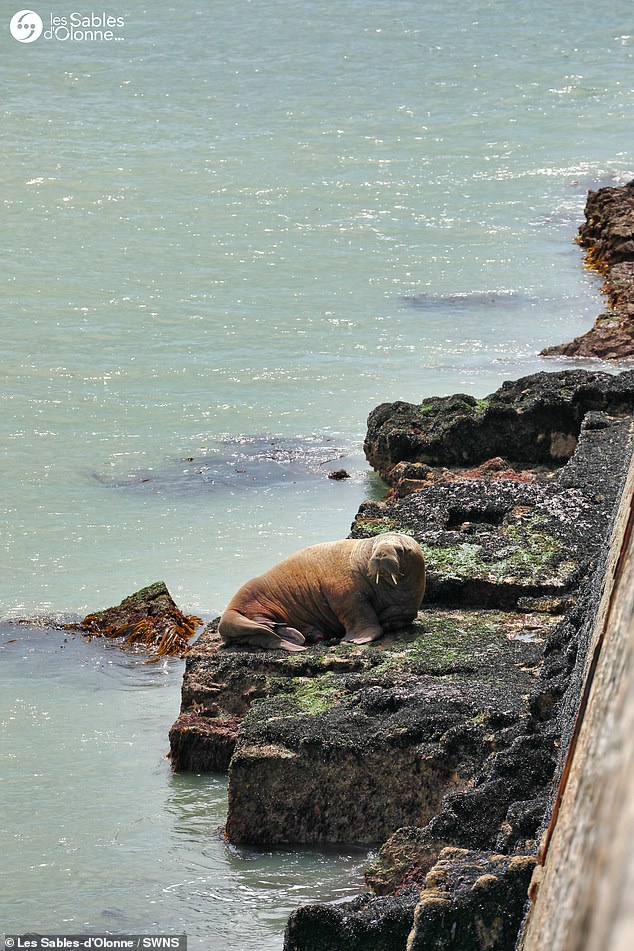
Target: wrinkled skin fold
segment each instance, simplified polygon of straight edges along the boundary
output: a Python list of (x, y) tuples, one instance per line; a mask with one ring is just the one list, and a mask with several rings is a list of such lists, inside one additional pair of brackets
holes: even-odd
[(350, 539), (319, 544), (300, 550), (242, 586), (231, 600), (220, 620), (219, 633), (224, 643), (296, 651), (304, 650), (305, 643), (336, 637), (359, 644), (371, 642), (381, 637), (385, 631), (397, 630), (414, 620), (422, 602), (425, 588), (425, 565), (420, 547), (414, 539), (401, 533), (386, 533), (374, 538)]

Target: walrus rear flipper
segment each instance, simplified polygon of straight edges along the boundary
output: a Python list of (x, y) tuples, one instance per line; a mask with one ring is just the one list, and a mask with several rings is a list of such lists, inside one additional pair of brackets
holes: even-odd
[(256, 621), (232, 609), (228, 609), (221, 617), (218, 630), (221, 638), (227, 644), (238, 644), (242, 646), (254, 646), (272, 649), (278, 648), (292, 652), (305, 651), (303, 635), (295, 629), (282, 624), (266, 621)]
[[(282, 641), (289, 642), (296, 645), (303, 645), (305, 642), (305, 637), (295, 628), (280, 624), (275, 624), (274, 629), (275, 635), (279, 637)], [(301, 649), (305, 649), (303, 646)]]

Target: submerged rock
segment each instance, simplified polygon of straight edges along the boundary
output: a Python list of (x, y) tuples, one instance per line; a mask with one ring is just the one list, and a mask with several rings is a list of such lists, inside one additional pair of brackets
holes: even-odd
[[(299, 482), (310, 482), (328, 477), (333, 464), (355, 465), (356, 460), (351, 457), (352, 448), (323, 435), (293, 438), (243, 435), (214, 441), (212, 445), (195, 454), (165, 460), (150, 467), (134, 471), (122, 477), (94, 473), (94, 478), (107, 488), (133, 490), (170, 495), (177, 493), (193, 493), (243, 490), (270, 485), (293, 485)], [(334, 479), (346, 478), (340, 475)], [(338, 468), (336, 472), (346, 471)]]

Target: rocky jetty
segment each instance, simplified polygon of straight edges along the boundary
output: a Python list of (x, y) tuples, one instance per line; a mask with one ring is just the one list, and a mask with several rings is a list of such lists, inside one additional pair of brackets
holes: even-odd
[[(634, 447), (634, 372), (616, 376), (569, 371), (558, 374), (540, 374), (506, 385), (488, 400), (488, 405), (505, 404), (525, 428), (522, 443), (507, 442), (507, 460), (491, 468), (481, 463), (485, 447), (476, 428), (488, 426), (485, 406), (477, 417), (470, 402), (456, 396), (441, 403), (447, 414), (413, 416), (415, 455), (402, 429), (403, 404), (396, 404), (393, 416), (383, 406), (370, 417), (367, 446), (376, 445), (376, 419), (390, 449), (384, 472), (395, 485), (387, 501), (362, 504), (351, 534), (408, 529), (421, 544), (428, 562), (429, 592), (420, 619), (443, 605), (469, 619), (472, 611), (503, 611), (538, 627), (535, 640), (540, 644), (526, 696), (526, 713), (502, 728), (493, 720), (494, 749), (478, 763), (464, 788), (447, 791), (435, 816), (426, 825), (406, 824), (385, 842), (365, 877), (371, 892), (355, 905), (329, 907), (328, 918), (333, 934), (339, 927), (347, 939), (329, 948), (405, 949), (406, 941), (382, 942), (395, 920), (411, 923), (407, 947), (513, 948), (520, 925), (538, 842), (550, 816), (554, 795), (576, 720), (593, 625), (605, 579), (611, 528)], [(292, 915), (286, 931), (286, 951), (309, 951), (319, 948), (323, 906), (305, 906)], [(426, 466), (422, 487), (401, 482), (402, 466)], [(465, 414), (472, 415), (476, 430), (469, 447), (463, 429)], [(508, 675), (493, 662), (490, 671), (504, 689)], [(420, 891), (419, 901), (412, 908), (412, 885)], [(462, 465), (480, 465), (465, 472), (456, 463), (462, 453)], [(516, 393), (516, 404), (505, 399), (511, 388)], [(532, 426), (533, 459), (527, 443)], [(563, 440), (569, 446), (567, 453), (558, 452)], [(494, 473), (504, 471), (507, 477), (495, 480)], [(385, 916), (385, 931), (376, 923)], [(539, 408), (551, 406), (543, 418)]]
[(589, 192), (585, 210), (586, 222), (579, 228), (579, 242), (586, 250), (587, 266), (599, 272), (604, 277), (604, 292), (607, 299), (607, 310), (599, 316), (591, 330), (571, 342), (546, 348), (541, 355), (600, 358), (606, 360), (621, 360), (634, 357), (634, 181), (623, 187), (608, 187)]
[(578, 706), (589, 634), (602, 585), (611, 526), (634, 445), (634, 372), (611, 374), (568, 371), (538, 374), (504, 385), (484, 401), (461, 395), (414, 404), (383, 404), (369, 417), (367, 457), (393, 488), (384, 502), (364, 502), (351, 528), (352, 538), (396, 530), (409, 533), (421, 544), (428, 564), (428, 593), (418, 618), (408, 629), (363, 647), (332, 641), (310, 646), (303, 654), (222, 648), (214, 625), (210, 625), (187, 656), (180, 716), (169, 733), (175, 769), (229, 769), (228, 838), (235, 843), (267, 847), (303, 843), (357, 843), (381, 845), (366, 878), (369, 892), (349, 904), (304, 906), (290, 916), (285, 951), (402, 949), (415, 947), (513, 948), (537, 848)]
[(429, 609), (407, 631), (383, 638), (373, 649), (335, 642), (310, 647), (300, 655), (222, 649), (214, 628), (207, 630), (188, 658), (183, 689), (183, 712), (170, 733), (173, 762), (177, 769), (229, 768), (229, 807), (226, 832), (232, 842), (253, 845), (288, 845), (300, 843), (379, 843), (402, 825), (425, 825), (439, 810), (444, 793), (465, 788), (488, 755), (513, 739), (515, 727), (528, 715), (528, 697), (554, 617), (489, 610), (469, 612)]

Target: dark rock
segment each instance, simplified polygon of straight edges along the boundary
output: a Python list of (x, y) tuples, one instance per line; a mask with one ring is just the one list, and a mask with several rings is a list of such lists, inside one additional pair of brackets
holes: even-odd
[(407, 951), (428, 951), (432, 949), (452, 951), (513, 951), (521, 922), (529, 884), (535, 865), (533, 856), (505, 856), (448, 848), (442, 852), (438, 862), (428, 875), (415, 914), (414, 926), (407, 944)]
[(445, 840), (432, 839), (421, 826), (407, 826), (399, 829), (382, 845), (375, 860), (366, 868), (365, 879), (368, 888), (376, 895), (398, 895), (415, 885), (422, 889), (427, 874), (436, 862), (439, 854), (448, 844)]
[[(502, 832), (509, 840), (509, 844), (525, 852), (526, 842), (518, 839), (519, 831), (510, 840), (516, 824), (511, 821), (517, 810), (517, 802), (529, 798), (538, 798), (551, 781), (557, 760), (554, 736), (528, 733), (517, 737), (507, 748), (492, 754), (484, 764), (478, 776), (466, 791), (447, 796), (443, 802), (442, 808), (426, 827), (425, 832), (428, 838), (444, 840), (470, 849), (495, 849)], [(522, 827), (525, 831), (524, 838), (534, 841), (542, 816), (537, 816), (531, 827), (526, 820)]]
[(577, 449), (569, 461), (545, 482), (488, 481), (465, 479), (436, 484), (402, 498), (391, 496), (384, 502), (363, 502), (351, 529), (353, 538), (391, 531), (407, 531), (419, 541), (425, 555), (428, 572), (427, 603), (529, 610), (539, 609), (560, 613), (568, 607), (580, 579), (593, 569), (604, 539), (609, 517), (619, 497), (625, 464), (631, 450), (631, 417), (614, 417), (594, 411), (581, 421)]
[[(297, 656), (278, 651), (222, 650), (213, 626), (207, 629), (187, 659), (181, 715), (170, 733), (174, 766), (180, 769), (222, 768), (237, 733), (237, 744), (230, 763), (227, 833), (232, 842), (255, 844), (289, 844), (297, 842), (378, 842), (403, 824), (425, 824), (439, 808), (443, 793), (468, 784), (481, 764), (503, 738), (493, 735), (490, 724), (495, 717), (514, 723), (526, 716), (534, 674), (554, 618), (490, 611), (455, 612), (427, 610), (411, 628), (367, 647), (334, 642), (312, 646)], [(532, 637), (521, 639), (527, 629)]]
[(213, 709), (203, 713), (190, 712), (182, 714), (169, 731), (170, 756), (174, 769), (181, 771), (198, 771), (227, 772), (234, 751), (240, 722), (240, 717), (224, 717), (214, 715)]
[(344, 905), (301, 905), (289, 918), (284, 937), (284, 951), (387, 951), (404, 951), (413, 923), (419, 893), (418, 889), (413, 889), (396, 899), (389, 897), (370, 900), (367, 896), (362, 896)]
[(446, 847), (427, 875), (422, 890), (412, 887), (404, 889), (397, 897), (362, 897), (341, 905), (304, 905), (290, 915), (285, 934), (284, 951), (410, 951), (426, 951), (445, 948), (449, 951), (512, 951), (521, 922), (530, 880), (536, 863), (533, 856), (519, 855), (511, 856)]
[(403, 473), (395, 467), (402, 463), (423, 465), (429, 467), (474, 467), (500, 456), (514, 468), (563, 465), (575, 452), (584, 416), (590, 411), (600, 411), (614, 415), (631, 412), (634, 402), (634, 370), (616, 377), (610, 374), (571, 370), (558, 373), (540, 373), (505, 383), (496, 392), (481, 401), (466, 395), (427, 398), (420, 405), (400, 401), (382, 404), (370, 413), (364, 447), (367, 459), (388, 484), (394, 484)]

